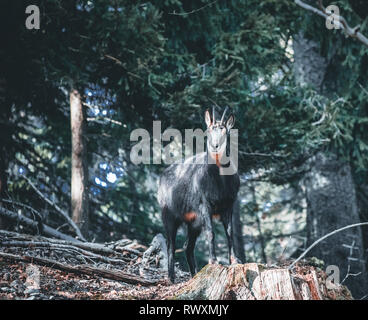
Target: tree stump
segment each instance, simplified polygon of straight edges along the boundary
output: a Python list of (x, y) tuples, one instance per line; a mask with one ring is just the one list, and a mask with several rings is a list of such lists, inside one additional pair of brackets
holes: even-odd
[(344, 286), (332, 283), (327, 279), (327, 275), (321, 269), (316, 269), (312, 266), (303, 266), (297, 265), (291, 272), (287, 267), (274, 268), (254, 263), (227, 266), (219, 265), (207, 265), (197, 274), (182, 287), (174, 298), (188, 300), (194, 299), (203, 300), (349, 300), (353, 299), (348, 289)]

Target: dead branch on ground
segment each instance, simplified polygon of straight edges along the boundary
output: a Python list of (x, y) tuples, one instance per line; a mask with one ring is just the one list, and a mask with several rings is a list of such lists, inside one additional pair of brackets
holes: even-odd
[(40, 197), (43, 200), (55, 209), (58, 214), (67, 221), (67, 222), (75, 232), (79, 239), (83, 241), (87, 241), (86, 240), (83, 236), (79, 228), (74, 221), (70, 218), (68, 214), (61, 209), (58, 205), (50, 200), (40, 191), (37, 188), (30, 180), (29, 178), (23, 175), (23, 177), (28, 183), (32, 188)]

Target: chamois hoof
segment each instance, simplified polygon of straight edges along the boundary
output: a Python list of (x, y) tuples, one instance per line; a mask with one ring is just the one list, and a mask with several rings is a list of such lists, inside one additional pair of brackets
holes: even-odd
[(231, 256), (230, 261), (230, 265), (242, 264), (242, 262), (237, 258), (233, 256)]

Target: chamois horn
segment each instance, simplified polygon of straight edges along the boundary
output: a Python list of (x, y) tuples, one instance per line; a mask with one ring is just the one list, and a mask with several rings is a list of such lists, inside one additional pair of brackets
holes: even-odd
[(225, 109), (220, 122), (221, 124), (225, 123), (223, 122), (225, 118), (225, 115), (229, 107), (227, 106)]

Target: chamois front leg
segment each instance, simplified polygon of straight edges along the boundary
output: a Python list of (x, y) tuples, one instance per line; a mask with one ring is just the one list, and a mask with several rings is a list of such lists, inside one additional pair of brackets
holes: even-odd
[(199, 236), (201, 229), (197, 227), (197, 228), (191, 224), (189, 224), (188, 227), (188, 241), (186, 251), (186, 256), (188, 264), (192, 277), (197, 273), (197, 268), (194, 253), (195, 244), (198, 236)]
[(204, 225), (205, 232), (209, 247), (209, 264), (218, 264), (215, 251), (215, 236), (213, 231), (212, 222), (210, 217), (210, 213), (209, 206), (203, 204), (202, 209), (202, 214)]
[(222, 219), (222, 220), (226, 235), (228, 244), (228, 254), (229, 264), (237, 264), (241, 263), (240, 259), (237, 258), (234, 251), (233, 242), (233, 238), (232, 217), (232, 209), (233, 211), (232, 207), (227, 213)]

